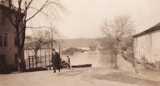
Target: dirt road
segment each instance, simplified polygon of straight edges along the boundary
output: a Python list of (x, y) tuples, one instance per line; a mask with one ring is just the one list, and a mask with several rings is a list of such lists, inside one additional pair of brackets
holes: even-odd
[(124, 73), (110, 70), (105, 69), (101, 68), (86, 68), (84, 69), (78, 69), (66, 70), (62, 70), (62, 72), (58, 73), (53, 73), (53, 71), (46, 71), (22, 73), (18, 73), (6, 75), (0, 75), (0, 86), (160, 86), (159, 82), (147, 80), (142, 79), (130, 76)]

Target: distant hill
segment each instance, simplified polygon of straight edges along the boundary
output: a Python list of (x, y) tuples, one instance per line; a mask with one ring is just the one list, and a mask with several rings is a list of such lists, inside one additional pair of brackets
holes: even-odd
[(62, 42), (61, 47), (64, 49), (73, 47), (72, 48), (76, 47), (74, 48), (89, 48), (90, 45), (98, 43), (98, 40), (100, 39), (63, 39)]
[[(97, 38), (93, 39), (81, 38), (77, 39), (61, 39), (61, 49), (66, 50), (64, 49), (73, 48), (85, 49), (89, 49), (90, 46), (99, 44), (102, 39), (103, 38), (99, 38), (95, 39)], [(55, 46), (57, 49), (58, 47), (58, 45), (56, 44), (52, 45)], [(25, 47), (27, 46), (28, 42), (26, 42)]]
[(67, 55), (74, 55), (76, 53), (83, 53), (89, 50), (82, 49), (74, 48), (70, 47), (72, 48), (68, 48), (62, 51), (62, 54)]

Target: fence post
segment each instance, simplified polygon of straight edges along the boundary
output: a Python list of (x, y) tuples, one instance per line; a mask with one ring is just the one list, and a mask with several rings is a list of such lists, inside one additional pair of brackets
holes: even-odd
[(46, 60), (46, 53), (44, 59), (45, 57), (45, 67), (47, 67)]
[(34, 58), (32, 56), (32, 68), (34, 68)]
[[(50, 61), (51, 61), (52, 56), (53, 55), (49, 54), (49, 61), (48, 59), (49, 63), (49, 70), (51, 70), (51, 67), (52, 65)], [(51, 51), (50, 52), (51, 54)]]
[(29, 58), (29, 70), (31, 67), (31, 60), (29, 56), (28, 60)]

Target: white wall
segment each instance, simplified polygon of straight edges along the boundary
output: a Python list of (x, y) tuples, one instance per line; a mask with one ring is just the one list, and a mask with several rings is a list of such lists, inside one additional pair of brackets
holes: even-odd
[(135, 52), (134, 54), (136, 58), (140, 60), (143, 56), (144, 57), (150, 62), (154, 62), (153, 63), (157, 61), (160, 61), (160, 43), (159, 45), (160, 41), (160, 37), (159, 39), (160, 35), (160, 31), (154, 31), (156, 32), (149, 33), (135, 38), (134, 41), (134, 52)]
[(141, 59), (143, 57), (149, 58), (150, 54), (149, 55), (150, 42), (149, 44), (150, 38), (149, 40), (149, 35), (144, 35), (139, 37), (138, 37), (134, 40), (136, 40), (135, 43), (136, 43), (135, 46), (135, 57), (139, 59)]
[(152, 53), (152, 59), (155, 61), (160, 61), (160, 31), (155, 31), (157, 32), (152, 33), (152, 50), (151, 48), (152, 52), (149, 53)]

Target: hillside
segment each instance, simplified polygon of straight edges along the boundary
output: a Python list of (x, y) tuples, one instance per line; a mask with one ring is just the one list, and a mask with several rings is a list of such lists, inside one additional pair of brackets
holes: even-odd
[(62, 42), (61, 47), (64, 49), (73, 47), (80, 48), (89, 48), (89, 46), (93, 44), (97, 44), (98, 43), (97, 39), (63, 39)]

